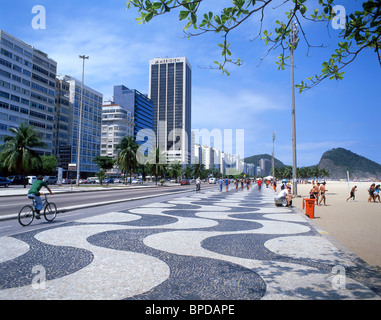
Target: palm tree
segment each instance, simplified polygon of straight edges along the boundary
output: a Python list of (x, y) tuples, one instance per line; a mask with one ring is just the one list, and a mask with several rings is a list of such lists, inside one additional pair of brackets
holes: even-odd
[[(19, 173), (24, 176), (32, 169), (33, 159), (40, 157), (34, 149), (35, 148), (41, 148), (47, 145), (43, 142), (42, 142), (39, 136), (39, 132), (30, 126), (23, 123), (17, 128), (10, 128), (9, 130), (12, 135), (4, 136), (3, 139), (5, 143), (1, 148), (0, 158), (3, 165), (9, 171), (13, 171)], [(24, 178), (24, 188), (26, 188), (26, 182)]]
[(316, 177), (316, 180), (319, 180), (320, 173), (319, 172), (318, 166), (317, 165), (311, 168), (311, 173), (313, 177)]
[(149, 165), (149, 170), (151, 173), (151, 175), (155, 175), (156, 184), (157, 186), (157, 181), (159, 176), (163, 177), (167, 169), (167, 165), (164, 161), (164, 153), (160, 148), (156, 148), (149, 154), (150, 160), (148, 161)]
[(321, 168), (323, 169), (319, 169), (319, 176), (323, 177), (325, 181), (325, 178), (330, 176), (330, 172), (325, 168)]
[(177, 163), (173, 163), (169, 165), (169, 176), (170, 174), (171, 178), (175, 178), (177, 182), (178, 177), (181, 176), (182, 168), (181, 164), (178, 161)]
[(186, 179), (188, 179), (193, 175), (193, 171), (192, 167), (188, 165), (188, 166), (185, 167), (182, 172)]
[(107, 178), (106, 171), (103, 169), (99, 169), (101, 170), (97, 173), (96, 174), (96, 175), (98, 178), (100, 182), (100, 185), (103, 185), (103, 181)]
[(133, 171), (137, 168), (137, 163), (136, 154), (139, 146), (132, 136), (125, 136), (117, 147), (118, 153), (116, 160), (116, 163), (125, 175), (129, 173), (130, 177), (130, 185), (131, 183), (131, 179)]
[(194, 164), (192, 170), (193, 168), (193, 176), (196, 177), (203, 177), (203, 174), (205, 169), (205, 165), (203, 164)]

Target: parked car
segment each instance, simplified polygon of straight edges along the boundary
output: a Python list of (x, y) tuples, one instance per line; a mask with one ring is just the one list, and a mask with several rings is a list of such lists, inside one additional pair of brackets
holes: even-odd
[(190, 185), (190, 181), (188, 179), (184, 179), (182, 180), (181, 180), (180, 184), (183, 185)]
[(30, 176), (26, 177), (28, 178), (28, 184), (32, 185), (37, 179), (37, 176)]
[(216, 184), (217, 180), (216, 178), (209, 178), (209, 184)]
[(24, 181), (25, 179), (25, 184), (28, 184), (28, 178), (21, 175), (16, 175), (14, 176), (10, 176), (9, 175), (8, 180), (12, 181), (12, 185), (24, 185)]
[(139, 178), (139, 180), (134, 180), (133, 179), (132, 184), (142, 184), (142, 182)]
[(89, 177), (88, 179), (87, 177), (87, 181), (89, 184), (93, 184), (97, 183), (97, 179), (99, 184), (99, 179), (96, 177)]
[(54, 184), (58, 183), (57, 182), (57, 177), (53, 176), (45, 176), (43, 180), (49, 185)]
[(112, 178), (107, 178), (103, 180), (103, 183), (106, 184), (114, 183), (114, 179)]
[(6, 179), (8, 178), (0, 177), (0, 186), (2, 186), (6, 188), (13, 183), (11, 182), (13, 181)]

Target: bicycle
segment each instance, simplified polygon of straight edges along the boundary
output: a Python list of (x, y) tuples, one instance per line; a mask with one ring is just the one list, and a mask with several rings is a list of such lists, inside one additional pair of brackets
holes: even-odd
[[(32, 205), (27, 205), (23, 207), (20, 211), (18, 215), (18, 219), (19, 223), (23, 226), (29, 226), (33, 221), (36, 215), (36, 204), (35, 199), (32, 199), (33, 202)], [(46, 220), (46, 221), (51, 222), (56, 218), (57, 212), (57, 208), (55, 204), (51, 202), (48, 202), (47, 196), (48, 195), (44, 194), (45, 198), (43, 200), (43, 206), (40, 211), (41, 213), (44, 209), (43, 213)]]

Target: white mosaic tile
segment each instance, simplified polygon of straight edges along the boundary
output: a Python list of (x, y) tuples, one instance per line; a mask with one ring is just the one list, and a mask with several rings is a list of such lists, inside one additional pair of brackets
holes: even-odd
[(0, 238), (0, 263), (12, 260), (28, 252), (30, 248), (30, 246), (26, 243), (17, 239), (9, 237), (4, 237)]

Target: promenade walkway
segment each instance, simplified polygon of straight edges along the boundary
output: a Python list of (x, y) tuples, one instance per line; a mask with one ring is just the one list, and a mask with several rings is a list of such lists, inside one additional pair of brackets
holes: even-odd
[(159, 202), (124, 211), (112, 212), (63, 224), (52, 225), (48, 228), (29, 232), (24, 228), (22, 233), (0, 239), (0, 300), (12, 299), (49, 299), (58, 300), (84, 299), (179, 300), (267, 300), (290, 299), (312, 300), (319, 299), (381, 299), (381, 275), (345, 249), (339, 249), (315, 228), (301, 212), (294, 208), (278, 208), (273, 205), (274, 191), (264, 188), (259, 192), (255, 188), (251, 190), (222, 192), (215, 190), (206, 190), (187, 196), (180, 195), (174, 200)]

